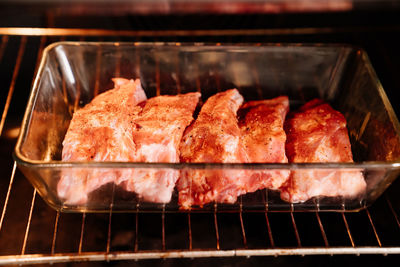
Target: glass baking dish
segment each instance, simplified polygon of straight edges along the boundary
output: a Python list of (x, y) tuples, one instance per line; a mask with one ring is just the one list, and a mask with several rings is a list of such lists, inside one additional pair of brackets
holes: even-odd
[[(148, 172), (189, 169), (259, 170), (324, 171), (362, 171), (367, 184), (366, 193), (355, 198), (333, 197), (315, 197), (303, 203), (289, 203), (280, 199), (279, 192), (266, 189), (240, 196), (235, 204), (210, 203), (202, 207), (192, 207), (191, 212), (220, 211), (290, 211), (358, 211), (373, 203), (400, 173), (400, 128), (398, 120), (365, 52), (361, 49), (345, 45), (297, 44), (225, 44), (185, 43), (118, 43), (96, 42), (59, 42), (50, 45), (45, 49), (31, 93), (14, 154), (18, 166), (46, 202), (56, 210), (76, 212), (105, 212), (114, 211), (129, 212), (182, 211), (178, 204), (178, 193), (176, 188), (169, 203), (163, 204), (145, 202), (134, 193), (125, 191), (119, 186), (109, 182), (91, 193), (84, 204), (69, 204), (57, 195), (57, 185), (64, 172), (84, 171), (90, 174), (112, 171), (124, 171), (132, 169)], [(90, 102), (94, 96), (113, 87), (112, 77), (139, 78), (148, 98), (161, 94), (174, 94), (201, 91), (203, 102), (210, 96), (220, 91), (237, 88), (247, 101), (272, 98), (281, 95), (289, 96), (291, 110), (316, 97), (322, 98), (344, 114), (348, 123), (348, 128), (355, 163), (255, 164), (195, 163), (83, 162), (61, 162), (62, 142), (74, 111)]]

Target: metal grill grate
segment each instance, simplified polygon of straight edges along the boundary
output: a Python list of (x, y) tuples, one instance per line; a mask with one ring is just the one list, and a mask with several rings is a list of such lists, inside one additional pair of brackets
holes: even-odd
[[(52, 29), (0, 28), (1, 41), (0, 48), (0, 84), (7, 87), (0, 94), (0, 99), (3, 109), (0, 126), (2, 157), (0, 162), (3, 171), (0, 181), (0, 206), (2, 210), (0, 221), (0, 265), (11, 264), (51, 263), (75, 261), (99, 261), (162, 258), (183, 258), (284, 255), (386, 254), (400, 254), (400, 224), (398, 214), (400, 209), (399, 182), (395, 183), (372, 207), (358, 213), (270, 212), (266, 204), (264, 212), (245, 213), (240, 210), (228, 213), (220, 213), (216, 204), (213, 213), (144, 213), (122, 214), (118, 213), (98, 214), (72, 214), (56, 212), (46, 205), (33, 188), (16, 168), (16, 163), (11, 160), (11, 154), (27, 100), (32, 79), (45, 45), (55, 41), (74, 40), (139, 41), (144, 37), (157, 36), (158, 40), (186, 40), (190, 38), (223, 41), (255, 41), (287, 40), (289, 36), (291, 41), (316, 40), (322, 35), (324, 39), (330, 40), (336, 38), (338, 42), (351, 36), (350, 29), (323, 29), (257, 30), (253, 32), (237, 30), (181, 31), (129, 31)], [(399, 55), (392, 44), (388, 46), (384, 39), (375, 39), (371, 45), (371, 38), (376, 37), (380, 29), (361, 29), (357, 30), (359, 39), (352, 39), (355, 43), (365, 45), (378, 69), (378, 75), (383, 72), (383, 85), (391, 85), (393, 90), (399, 87), (395, 74), (388, 67), (393, 65), (389, 55)], [(160, 92), (160, 75), (156, 73), (157, 91)], [(200, 80), (196, 86), (200, 91)], [(397, 34), (400, 28), (393, 28)]]

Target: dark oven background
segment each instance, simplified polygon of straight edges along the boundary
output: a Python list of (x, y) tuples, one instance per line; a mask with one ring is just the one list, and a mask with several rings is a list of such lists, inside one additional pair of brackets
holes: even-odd
[[(261, 14), (253, 13), (224, 14), (212, 12), (194, 13), (189, 14), (168, 12), (140, 14), (115, 6), (44, 3), (44, 4), (0, 2), (0, 100), (2, 116), (0, 127), (1, 170), (0, 189), (0, 259), (5, 260), (19, 259), (18, 263), (29, 263), (29, 255), (44, 254), (51, 257), (43, 263), (54, 262), (56, 256), (72, 256), (61, 261), (83, 261), (87, 252), (100, 255), (97, 259), (122, 252), (135, 253), (154, 251), (160, 252), (199, 251), (245, 251), (241, 255), (252, 250), (284, 249), (278, 254), (284, 254), (285, 249), (298, 249), (297, 256), (237, 257), (229, 254), (222, 257), (128, 261), (110, 261), (110, 265), (157, 265), (173, 266), (180, 264), (199, 266), (206, 264), (229, 266), (268, 264), (272, 266), (310, 265), (321, 266), (353, 265), (358, 263), (370, 266), (400, 259), (396, 254), (400, 252), (400, 225), (398, 217), (400, 213), (400, 181), (395, 182), (377, 202), (366, 210), (356, 213), (242, 213), (238, 211), (233, 213), (177, 214), (70, 214), (58, 213), (48, 207), (16, 167), (11, 156), (27, 101), (38, 58), (46, 44), (62, 40), (103, 41), (162, 41), (199, 42), (344, 43), (360, 46), (366, 50), (396, 112), (399, 117), (400, 65), (400, 42), (397, 37), (400, 33), (400, 13), (396, 1), (386, 1), (382, 4), (356, 5), (353, 10), (329, 12), (285, 12), (276, 14), (266, 13)], [(348, 255), (342, 255), (339, 250), (332, 256), (322, 250), (342, 247), (356, 249)], [(75, 263), (81, 265), (99, 265), (107, 262), (90, 262)], [(322, 255), (307, 255), (317, 247)], [(365, 250), (358, 256), (357, 248), (370, 247), (371, 251)], [(29, 27), (46, 29), (37, 32)], [(58, 263), (69, 266), (73, 263)], [(392, 248), (386, 252), (381, 248)]]

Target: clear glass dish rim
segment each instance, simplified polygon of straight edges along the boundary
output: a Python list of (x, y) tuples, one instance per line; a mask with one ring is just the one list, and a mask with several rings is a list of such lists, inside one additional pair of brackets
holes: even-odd
[(226, 48), (251, 47), (255, 48), (270, 47), (320, 47), (351, 48), (359, 51), (366, 56), (367, 65), (371, 74), (377, 82), (378, 91), (383, 101), (388, 114), (392, 121), (398, 137), (400, 136), (400, 124), (387, 96), (376, 74), (364, 49), (350, 44), (326, 43), (219, 43), (197, 42), (102, 42), (80, 41), (63, 41), (50, 44), (44, 49), (38, 70), (35, 76), (28, 102), (22, 122), (18, 139), (14, 150), (13, 157), (17, 164), (30, 167), (41, 168), (132, 168), (159, 169), (163, 168), (176, 169), (257, 169), (282, 169), (286, 170), (307, 169), (400, 169), (400, 158), (393, 161), (369, 161), (349, 163), (338, 163), (334, 162), (324, 163), (159, 163), (137, 162), (73, 162), (33, 160), (23, 156), (20, 150), (23, 141), (26, 134), (37, 93), (39, 84), (49, 52), (56, 47), (62, 45), (66, 45), (79, 46), (83, 45), (129, 47), (137, 47), (141, 46), (146, 47), (206, 47), (222, 49)]

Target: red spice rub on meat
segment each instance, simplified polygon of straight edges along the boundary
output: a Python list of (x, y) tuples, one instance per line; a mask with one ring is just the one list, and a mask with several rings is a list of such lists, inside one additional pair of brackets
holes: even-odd
[[(179, 155), (178, 146), (185, 128), (193, 119), (192, 115), (200, 97), (200, 93), (191, 93), (173, 96), (159, 96), (147, 100), (139, 80), (134, 81), (119, 78), (114, 80), (115, 88), (98, 96), (83, 108), (75, 112), (64, 140), (63, 145), (62, 160), (67, 161), (104, 161), (135, 162), (179, 162)], [(123, 185), (127, 190), (135, 192), (146, 201), (169, 203), (179, 172), (172, 170), (123, 168), (119, 169), (95, 168), (67, 169), (58, 184), (58, 194), (69, 204), (84, 204), (88, 198), (88, 194), (103, 185), (112, 182)]]
[[(328, 104), (319, 99), (315, 99), (307, 103), (296, 112), (290, 114), (285, 123), (285, 128), (287, 135), (286, 150), (286, 154), (290, 162), (299, 163), (310, 162), (353, 162), (351, 148), (344, 116), (339, 112), (335, 110)], [(303, 202), (315, 196), (337, 196), (354, 197), (364, 192), (366, 187), (366, 184), (360, 171), (354, 170), (341, 170), (337, 171), (327, 170), (316, 170), (299, 170), (293, 171), (290, 177), (281, 189), (281, 195), (282, 199), (292, 202)]]
[[(132, 138), (136, 145), (134, 153), (135, 157), (134, 161), (141, 162), (158, 162), (179, 163), (179, 145), (185, 129), (193, 120), (192, 115), (198, 103), (201, 94), (197, 92), (170, 96), (158, 96), (147, 100), (144, 104), (143, 110), (132, 120), (137, 127), (132, 134)], [(170, 201), (176, 182), (179, 176), (179, 171), (171, 169), (157, 169), (153, 168), (149, 169), (134, 170), (131, 177), (121, 177), (117, 183), (123, 182), (123, 185), (126, 190), (135, 192), (146, 201), (162, 203), (166, 203)]]
[[(146, 100), (146, 96), (142, 88), (139, 80), (130, 80), (119, 78), (113, 79), (115, 88), (105, 92), (97, 96), (88, 104), (74, 113), (63, 143), (62, 161), (132, 161), (134, 157), (135, 144), (132, 139), (131, 133), (133, 132), (135, 125), (131, 123), (131, 117), (139, 111), (136, 107), (138, 103)], [(103, 185), (114, 181), (120, 175), (113, 170), (101, 169), (93, 169), (84, 168), (80, 169), (71, 169), (65, 170), (57, 186), (58, 194), (66, 203), (73, 204), (81, 204), (87, 201), (88, 194)]]
[[(288, 161), (285, 152), (286, 135), (283, 128), (285, 117), (289, 109), (289, 101), (287, 96), (281, 96), (276, 98), (268, 100), (252, 101), (245, 103), (238, 112), (239, 118), (239, 124), (242, 134), (242, 141), (247, 153), (250, 162), (257, 163), (287, 163)], [(249, 192), (253, 192), (259, 189), (269, 188), (270, 189), (278, 189), (289, 177), (290, 171), (286, 170), (278, 170), (274, 171), (250, 171), (251, 178), (247, 190)]]
[[(236, 89), (232, 89), (217, 94), (210, 97), (203, 106), (195, 122), (190, 125), (185, 132), (180, 147), (180, 157), (182, 162), (197, 162), (208, 163), (212, 162), (233, 163), (237, 163), (248, 162), (241, 140), (236, 113), (243, 101), (243, 98)], [(182, 207), (187, 208), (193, 205), (202, 205), (213, 201), (231, 203), (236, 201), (238, 195), (245, 193), (248, 180), (245, 170), (233, 170), (215, 169), (213, 170), (182, 170), (177, 185), (179, 192), (179, 203)]]

